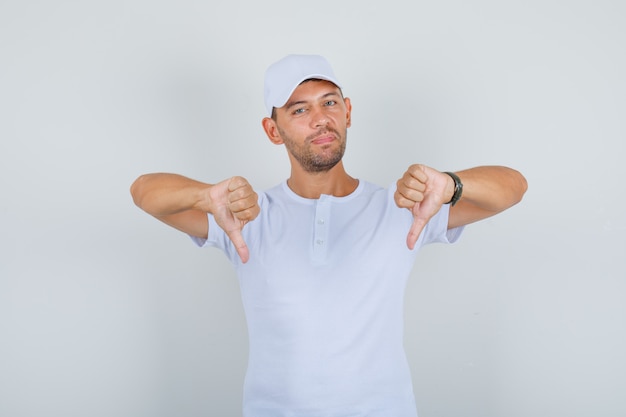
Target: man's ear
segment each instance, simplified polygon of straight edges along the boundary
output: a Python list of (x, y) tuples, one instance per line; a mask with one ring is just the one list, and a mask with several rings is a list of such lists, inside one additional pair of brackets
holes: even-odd
[(350, 127), (351, 125), (351, 114), (352, 108), (350, 99), (347, 97), (343, 99), (347, 110), (346, 119), (347, 117), (346, 123), (346, 127)]
[(273, 144), (279, 145), (283, 144), (283, 141), (278, 130), (276, 123), (272, 118), (266, 117), (262, 121), (262, 125), (265, 132), (268, 137)]

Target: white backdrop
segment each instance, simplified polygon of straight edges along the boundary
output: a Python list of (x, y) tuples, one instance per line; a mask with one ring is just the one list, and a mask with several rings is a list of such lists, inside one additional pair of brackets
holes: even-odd
[(288, 53), (321, 53), (329, 58), (353, 103), (353, 126), (349, 132), (346, 167), (352, 175), (388, 186), (413, 162), (422, 162), (444, 171), (484, 164), (507, 164), (525, 173), (531, 187), (522, 203), (500, 216), (469, 227), (457, 246), (429, 246), (419, 256), (406, 296), (406, 343), (421, 417), (483, 417), (626, 416), (626, 245), (622, 236), (626, 228), (623, 163), (626, 134), (626, 4), (617, 0), (419, 1), (320, 0), (311, 4), (287, 1), (31, 1), (1, 0), (0, 13), (0, 417), (110, 417), (239, 416), (248, 340), (237, 284), (231, 267), (219, 251), (195, 249), (188, 238), (147, 216), (133, 205), (127, 188), (140, 173), (160, 171), (176, 172), (209, 182), (243, 174), (259, 189), (267, 188), (289, 175), (285, 152), (268, 141), (261, 130), (263, 73), (267, 65)]

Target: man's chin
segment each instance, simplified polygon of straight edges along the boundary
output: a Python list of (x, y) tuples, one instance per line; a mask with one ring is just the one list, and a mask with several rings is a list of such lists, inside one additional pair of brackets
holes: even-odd
[(341, 158), (337, 159), (334, 159), (326, 161), (319, 161), (312, 163), (308, 164), (304, 167), (307, 172), (314, 173), (324, 173), (329, 171), (333, 169), (341, 160)]

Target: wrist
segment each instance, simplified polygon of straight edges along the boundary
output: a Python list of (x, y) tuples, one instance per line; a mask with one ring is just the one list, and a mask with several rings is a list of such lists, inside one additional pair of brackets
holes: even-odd
[(449, 204), (453, 206), (458, 202), (462, 195), (463, 185), (459, 177), (455, 173), (449, 172), (443, 172), (446, 174), (452, 179), (453, 183), (453, 192), (451, 197), (449, 201), (444, 204)]
[(203, 211), (209, 213), (214, 213), (214, 208), (215, 200), (211, 193), (211, 189), (213, 185), (204, 184), (200, 184), (192, 191), (192, 209)]

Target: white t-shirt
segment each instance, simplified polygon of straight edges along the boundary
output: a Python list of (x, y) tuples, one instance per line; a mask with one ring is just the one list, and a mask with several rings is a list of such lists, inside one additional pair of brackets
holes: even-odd
[(403, 303), (405, 286), (419, 246), (434, 242), (453, 243), (460, 235), (462, 228), (447, 230), (449, 206), (444, 205), (423, 230), (414, 250), (407, 249), (406, 238), (413, 220), (409, 210), (397, 208), (393, 198), (394, 189), (385, 189), (361, 180), (356, 190), (345, 198), (323, 195), (318, 199), (305, 199), (291, 191), (285, 182), (259, 195), (260, 215), (243, 228), (243, 236), (249, 248), (250, 258), (246, 265), (241, 262), (232, 243), (210, 214), (208, 240), (194, 239), (199, 245), (218, 247), (224, 251), (237, 270), (249, 332), (249, 362), (244, 388), (244, 416), (248, 417), (340, 417), (415, 417), (416, 411), (410, 373), (403, 346)]

